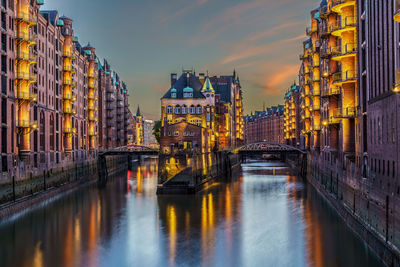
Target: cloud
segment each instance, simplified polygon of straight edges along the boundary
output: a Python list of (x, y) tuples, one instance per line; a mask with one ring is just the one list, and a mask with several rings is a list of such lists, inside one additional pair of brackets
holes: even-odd
[(209, 1), (207, 0), (197, 0), (193, 3), (185, 6), (177, 10), (173, 13), (171, 15), (162, 17), (160, 20), (161, 23), (166, 23), (169, 21), (177, 18), (184, 15), (190, 11), (196, 8), (206, 4)]
[(265, 85), (263, 93), (264, 95), (273, 96), (277, 96), (281, 95), (284, 90), (284, 89), (288, 87), (288, 81), (292, 78), (296, 78), (298, 74), (299, 69), (299, 65), (287, 65), (285, 66), (281, 66), (274, 72), (270, 73)]
[(250, 41), (255, 41), (267, 38), (273, 37), (279, 34), (282, 34), (282, 31), (285, 30), (294, 30), (295, 26), (301, 23), (303, 23), (303, 21), (298, 20), (296, 21), (291, 21), (277, 25), (266, 30), (262, 32), (259, 32), (248, 37), (247, 39)]
[(248, 45), (246, 39), (239, 47), (235, 48), (233, 52), (228, 56), (221, 60), (221, 64), (226, 64), (245, 59), (270, 53), (275, 53), (280, 50), (277, 49), (284, 44), (290, 43), (296, 41), (304, 39), (304, 34), (301, 35), (280, 40), (273, 42), (266, 43), (262, 45)]

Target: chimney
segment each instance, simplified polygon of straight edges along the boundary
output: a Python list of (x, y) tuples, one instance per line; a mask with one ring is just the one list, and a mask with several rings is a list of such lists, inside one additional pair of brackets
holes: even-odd
[(171, 87), (174, 85), (177, 80), (177, 74), (175, 73), (171, 73)]
[(201, 83), (204, 83), (205, 78), (205, 74), (203, 73), (199, 73), (199, 79)]

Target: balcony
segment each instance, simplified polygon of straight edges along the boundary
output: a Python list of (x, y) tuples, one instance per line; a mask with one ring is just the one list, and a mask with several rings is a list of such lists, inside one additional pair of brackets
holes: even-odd
[(106, 108), (108, 110), (113, 110), (116, 108), (112, 105), (108, 105), (107, 103)]
[(114, 118), (114, 115), (112, 114), (108, 114), (107, 113), (106, 118), (109, 120)]
[(340, 13), (342, 8), (353, 5), (353, 7), (356, 3), (356, 0), (332, 0), (332, 10), (333, 12)]
[(332, 59), (337, 60), (341, 60), (342, 58), (351, 57), (356, 55), (358, 51), (357, 50), (357, 44), (355, 43), (348, 43), (341, 47), (340, 46), (333, 48), (335, 49), (335, 53), (332, 55)]
[(18, 52), (17, 55), (17, 60), (29, 61), (29, 53), (25, 52)]
[(36, 121), (24, 120), (18, 120), (17, 118), (16, 127), (21, 128), (28, 128), (37, 129), (37, 123)]
[(106, 100), (106, 102), (114, 102), (115, 100), (115, 98), (113, 97), (107, 97)]
[(31, 44), (36, 44), (37, 42), (37, 36), (34, 34), (33, 33), (31, 34), (28, 32), (26, 32), (18, 31), (17, 36), (17, 40), (27, 42)]
[(88, 77), (91, 78), (95, 79), (96, 77), (95, 73), (93, 72), (89, 72)]
[(76, 84), (76, 82), (71, 79), (64, 79), (63, 82), (64, 85), (67, 86), (75, 86)]
[(37, 99), (37, 96), (38, 95), (27, 92), (18, 92), (17, 94), (17, 98), (20, 100), (30, 101), (34, 101), (34, 103)]
[(75, 59), (74, 53), (70, 51), (63, 51), (63, 56), (64, 58)]
[(91, 100), (97, 101), (96, 100), (98, 99), (97, 96), (93, 93), (89, 93), (88, 95), (88, 99)]
[(355, 107), (347, 107), (345, 108), (338, 108), (333, 111), (333, 117), (336, 118), (353, 118), (357, 116), (357, 108)]
[(64, 129), (64, 133), (67, 134), (75, 134), (77, 133), (77, 129), (75, 128), (69, 127), (65, 127)]
[(340, 37), (343, 32), (348, 31), (354, 31), (356, 30), (357, 22), (357, 18), (355, 17), (347, 16), (349, 17), (344, 17), (346, 18), (336, 20), (336, 22), (329, 26), (330, 31), (332, 35)]
[(313, 60), (312, 63), (312, 67), (315, 68), (319, 68), (320, 64), (320, 61), (318, 60)]
[(75, 94), (71, 93), (65, 93), (64, 91), (63, 97), (65, 100), (69, 100), (73, 102), (77, 101), (75, 100), (77, 99)]
[(334, 117), (330, 117), (327, 123), (330, 125), (333, 125), (340, 124), (340, 119), (338, 119)]
[(76, 113), (76, 109), (74, 108), (72, 108), (64, 106), (64, 113), (69, 114), (75, 115)]
[(329, 87), (328, 89), (323, 91), (323, 95), (321, 96), (326, 97), (333, 96), (337, 96), (341, 94), (341, 88), (339, 87)]
[(20, 11), (21, 12), (17, 12), (16, 18), (17, 22), (24, 22), (29, 24), (32, 25), (32, 26), (37, 24), (37, 18), (32, 15), (31, 15), (28, 13)]
[(310, 36), (314, 33), (317, 32), (318, 28), (317, 29), (317, 24), (313, 24), (311, 27), (307, 27), (306, 29), (306, 33), (309, 37)]
[(96, 89), (96, 84), (94, 82), (90, 82), (92, 83), (89, 83), (88, 87), (91, 89)]
[(18, 80), (22, 80), (29, 81), (30, 79), (30, 73), (28, 72), (17, 72), (16, 75), (16, 79)]
[(73, 73), (77, 72), (75, 70), (75, 68), (74, 68), (69, 64), (64, 64), (63, 69), (64, 72), (69, 72)]
[(341, 84), (345, 83), (349, 83), (356, 82), (358, 76), (356, 71), (346, 71), (344, 72), (338, 72), (334, 74), (333, 75), (333, 83)]
[(97, 132), (94, 130), (89, 130), (89, 136), (97, 136)]

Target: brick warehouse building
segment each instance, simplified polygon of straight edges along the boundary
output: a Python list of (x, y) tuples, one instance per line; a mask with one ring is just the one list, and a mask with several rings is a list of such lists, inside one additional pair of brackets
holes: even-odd
[[(16, 1), (1, 1), (1, 67), (1, 114), (2, 128), (0, 141), (1, 149), (1, 178), (22, 177), (31, 174), (35, 175), (51, 168), (68, 165), (72, 162), (82, 162), (96, 156), (98, 149), (105, 149), (104, 132), (107, 124), (116, 123), (116, 134), (107, 138), (116, 141), (113, 146), (126, 144), (128, 108), (126, 85), (118, 78), (107, 84), (112, 72), (114, 78), (117, 74), (109, 69), (105, 70), (96, 55), (94, 48), (90, 45), (82, 46), (73, 32), (73, 21), (66, 17), (59, 17), (57, 10), (45, 11), (39, 10), (44, 1), (36, 0), (20, 0)], [(106, 117), (105, 109), (107, 101), (106, 91), (112, 87), (116, 100), (116, 118)]]
[(388, 265), (398, 264), (399, 258), (397, 252), (400, 247), (400, 229), (398, 223), (400, 216), (399, 204), (400, 200), (399, 166), (400, 146), (400, 125), (397, 109), (400, 99), (400, 46), (400, 1), (355, 1), (329, 0), (322, 1), (320, 6), (311, 12), (311, 25), (306, 31), (308, 38), (303, 44), (304, 53), (300, 55), (301, 65), (299, 74), (301, 100), (299, 105), (301, 115), (304, 120), (300, 124), (301, 134), (308, 152), (308, 180), (323, 192), (327, 193), (328, 199), (350, 214), (354, 214), (355, 221), (351, 225), (383, 258)]
[(285, 118), (284, 113), (285, 109), (284, 106), (278, 105), (280, 106), (271, 107), (264, 111), (256, 111), (254, 115), (253, 114), (245, 116), (244, 119), (245, 144), (249, 144), (258, 142), (262, 142), (285, 143), (285, 137), (284, 130)]

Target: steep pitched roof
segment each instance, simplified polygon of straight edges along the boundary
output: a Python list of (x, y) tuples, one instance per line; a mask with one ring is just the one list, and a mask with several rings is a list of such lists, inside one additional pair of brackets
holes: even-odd
[(171, 90), (175, 89), (176, 91), (176, 99), (184, 99), (183, 94), (184, 88), (188, 87), (193, 88), (193, 98), (198, 99), (204, 99), (205, 97), (201, 92), (201, 90), (203, 86), (198, 77), (196, 77), (193, 73), (189, 73), (189, 79), (186, 78), (187, 73), (183, 73), (179, 78), (167, 92), (162, 98), (163, 99), (172, 99), (171, 94)]
[(141, 113), (139, 104), (137, 110), (136, 114), (137, 118), (139, 116), (142, 116)]
[(207, 76), (204, 83), (202, 90), (202, 92), (215, 92), (213, 87), (208, 76)]

